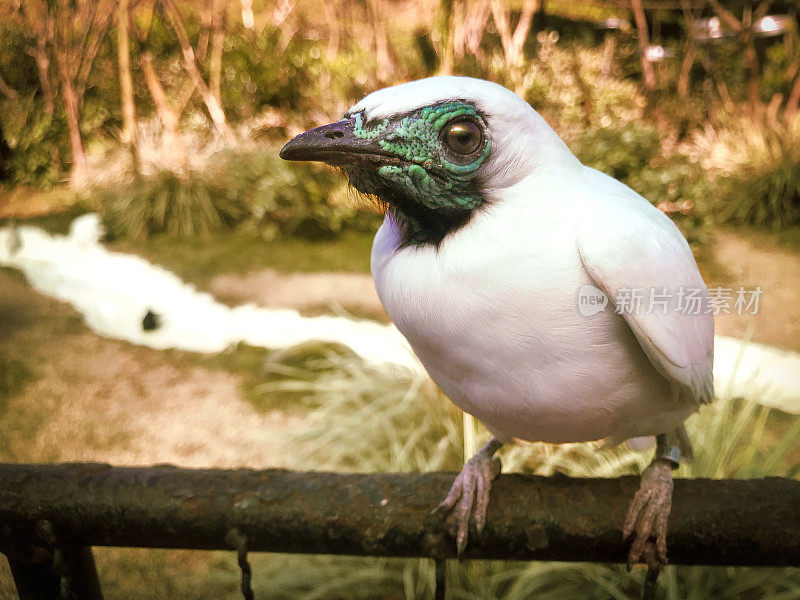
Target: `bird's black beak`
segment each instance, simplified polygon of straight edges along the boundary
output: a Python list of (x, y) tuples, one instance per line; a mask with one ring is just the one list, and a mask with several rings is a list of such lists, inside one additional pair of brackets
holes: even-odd
[(319, 161), (334, 165), (347, 164), (366, 157), (383, 155), (384, 151), (376, 141), (360, 137), (355, 134), (355, 118), (346, 118), (336, 122), (309, 130), (295, 137), (285, 144), (279, 154), (282, 159), (298, 161)]

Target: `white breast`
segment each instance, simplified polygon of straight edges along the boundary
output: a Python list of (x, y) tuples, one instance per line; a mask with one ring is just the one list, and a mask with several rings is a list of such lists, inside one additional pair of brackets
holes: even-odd
[(393, 219), (387, 218), (375, 238), (372, 255), (372, 271), (379, 297), (396, 326), (405, 336), (436, 383), (452, 401), (481, 420), (495, 434), (506, 439), (517, 438), (535, 441), (562, 442), (591, 440), (610, 436), (616, 439), (661, 433), (676, 427), (693, 409), (676, 401), (666, 380), (654, 370), (623, 318), (608, 310), (587, 318), (578, 311), (578, 289), (593, 283), (580, 262), (575, 241), (576, 199), (564, 197), (547, 204), (547, 210), (535, 210), (520, 189), (507, 191), (502, 201), (474, 216), (465, 228), (447, 237), (438, 250), (428, 246), (397, 249), (398, 235)]

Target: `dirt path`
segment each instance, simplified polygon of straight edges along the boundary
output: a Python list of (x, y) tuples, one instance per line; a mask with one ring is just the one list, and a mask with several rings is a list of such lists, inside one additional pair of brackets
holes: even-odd
[(780, 248), (767, 234), (746, 234), (721, 231), (715, 235), (714, 253), (717, 261), (731, 275), (728, 281), (708, 281), (709, 287), (718, 286), (735, 289), (741, 286), (752, 290), (758, 286), (762, 289), (758, 314), (719, 314), (715, 321), (717, 334), (741, 338), (749, 336), (754, 342), (800, 351), (800, 256), (796, 253)]
[(225, 302), (239, 304), (250, 302), (267, 307), (289, 307), (297, 309), (306, 314), (318, 314), (329, 313), (340, 308), (356, 316), (387, 322), (388, 318), (379, 300), (370, 275), (357, 273), (301, 273), (285, 274), (266, 268), (246, 275), (223, 274), (210, 280), (208, 289), (216, 297)]
[[(757, 314), (736, 314), (731, 300), (732, 314), (719, 314), (716, 318), (716, 333), (741, 338), (749, 336), (751, 340), (765, 344), (800, 351), (800, 255), (780, 248), (768, 235), (735, 233), (722, 231), (714, 237), (714, 255), (721, 268), (714, 271), (724, 273), (724, 278), (717, 275), (706, 276), (708, 286), (736, 290), (740, 285), (749, 291), (759, 286), (763, 289)], [(388, 318), (379, 301), (370, 276), (366, 274), (342, 273), (283, 274), (267, 269), (244, 275), (221, 275), (210, 280), (209, 291), (224, 301), (234, 304), (251, 302), (268, 307), (294, 307), (307, 314), (329, 313), (332, 308), (341, 307), (357, 316), (377, 319), (387, 323)]]
[(303, 428), (302, 419), (279, 411), (259, 413), (240, 397), (239, 377), (224, 371), (184, 365), (165, 358), (164, 353), (100, 337), (91, 332), (69, 306), (36, 293), (15, 273), (0, 269), (0, 357), (30, 374), (29, 382), (9, 398), (0, 398), (0, 459), (19, 461), (104, 461), (124, 465), (167, 462), (185, 466), (254, 467), (292, 467), (291, 453), (286, 452), (288, 433)]

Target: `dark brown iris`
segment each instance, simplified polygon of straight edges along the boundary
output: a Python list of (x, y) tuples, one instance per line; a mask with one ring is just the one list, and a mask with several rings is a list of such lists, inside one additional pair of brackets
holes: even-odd
[(452, 122), (446, 127), (443, 138), (445, 143), (449, 150), (459, 155), (468, 155), (473, 153), (480, 147), (482, 139), (481, 131), (475, 123), (469, 120), (461, 120)]

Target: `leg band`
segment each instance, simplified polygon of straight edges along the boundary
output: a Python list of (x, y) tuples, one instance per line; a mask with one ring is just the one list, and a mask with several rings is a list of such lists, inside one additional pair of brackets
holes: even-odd
[(660, 435), (656, 436), (656, 448), (655, 459), (661, 459), (667, 461), (670, 465), (671, 469), (677, 469), (680, 463), (681, 454), (679, 445), (675, 441), (670, 439), (665, 433)]

